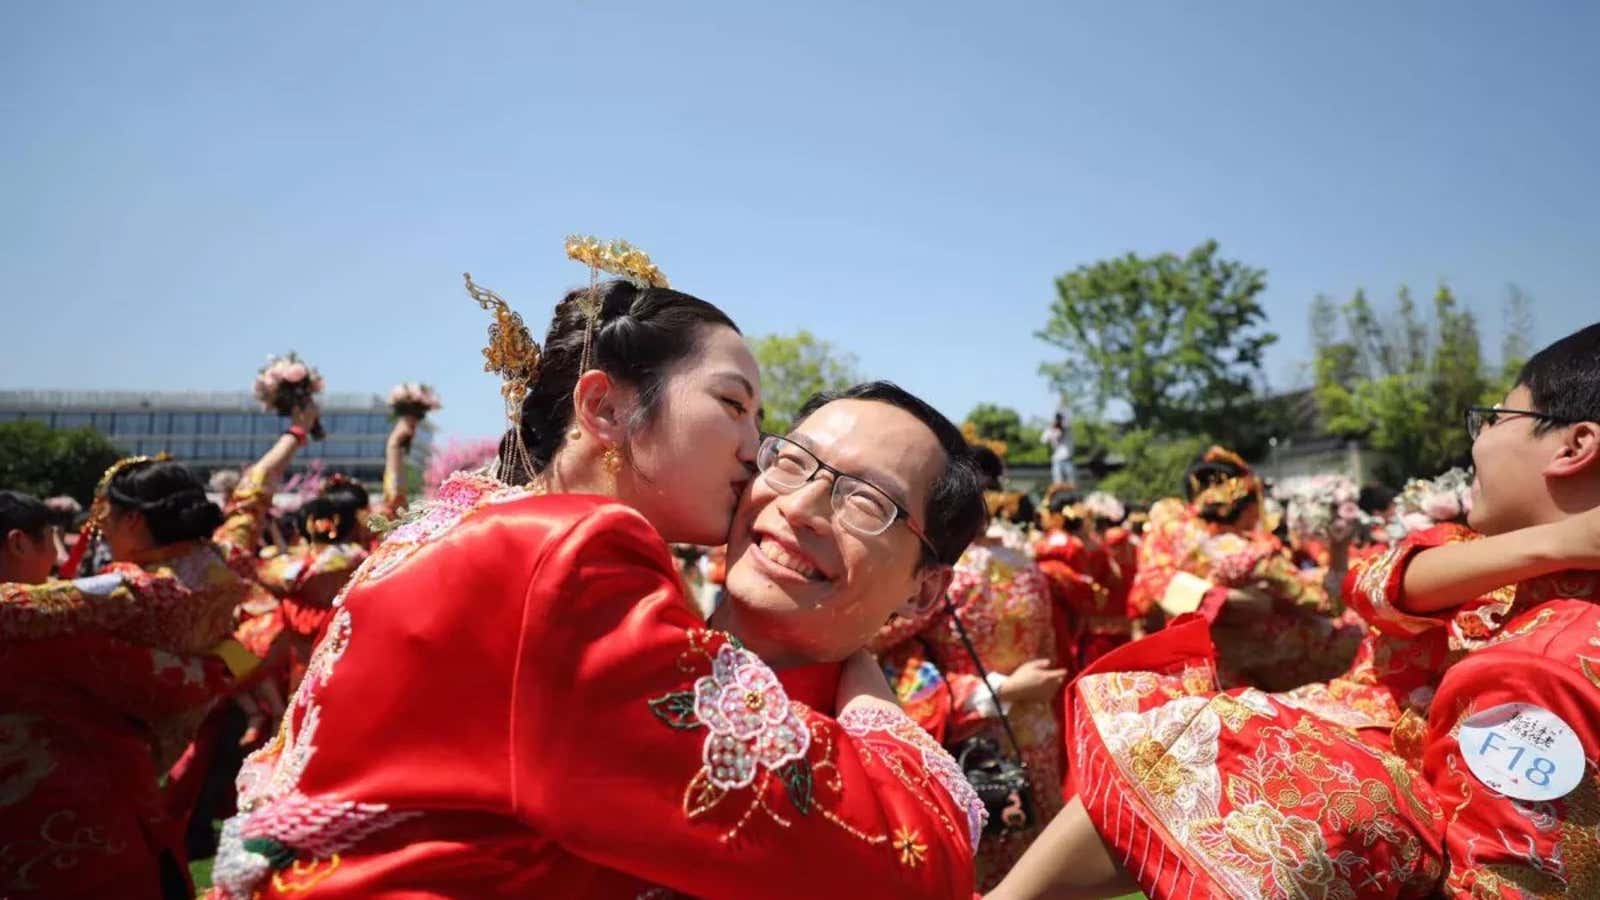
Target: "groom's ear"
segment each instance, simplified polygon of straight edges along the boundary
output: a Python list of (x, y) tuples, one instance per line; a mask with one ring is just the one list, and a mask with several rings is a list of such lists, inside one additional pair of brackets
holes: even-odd
[(939, 606), (953, 578), (953, 570), (949, 565), (938, 564), (925, 567), (919, 572), (914, 594), (903, 603), (896, 612), (904, 618), (920, 618)]

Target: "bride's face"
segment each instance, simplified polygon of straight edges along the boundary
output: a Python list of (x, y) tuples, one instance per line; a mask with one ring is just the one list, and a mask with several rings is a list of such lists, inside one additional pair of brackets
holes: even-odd
[(652, 422), (629, 441), (633, 469), (626, 474), (631, 503), (652, 523), (667, 542), (714, 546), (725, 543), (737, 503), (751, 478), (758, 446), (761, 402), (759, 367), (741, 336), (728, 327), (705, 328), (696, 351), (667, 378)]

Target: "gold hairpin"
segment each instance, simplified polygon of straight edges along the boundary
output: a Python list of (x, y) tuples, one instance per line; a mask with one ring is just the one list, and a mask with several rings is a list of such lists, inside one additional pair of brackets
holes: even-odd
[(109, 515), (109, 488), (113, 479), (123, 471), (134, 466), (147, 463), (170, 461), (172, 456), (164, 451), (153, 455), (138, 455), (125, 457), (118, 460), (106, 469), (96, 486), (88, 517), (85, 523), (85, 531), (96, 533), (102, 530)]
[(1195, 496), (1195, 506), (1212, 506), (1229, 507), (1250, 496), (1259, 494), (1262, 485), (1250, 466), (1235, 452), (1219, 445), (1212, 445), (1201, 458), (1203, 462), (1229, 464), (1240, 470), (1241, 474), (1204, 487), (1195, 476), (1190, 475), (1190, 484)]
[(521, 421), (521, 405), (536, 380), (541, 360), (541, 351), (522, 319), (495, 291), (477, 285), (468, 273), (463, 273), (467, 293), (485, 310), (492, 310), (495, 317), (489, 328), (487, 344), (482, 352), (485, 360), (484, 371), (499, 375), (502, 381), (501, 392), (513, 436), (513, 445), (507, 450), (513, 459), (502, 461), (499, 476), (505, 480), (512, 469), (530, 477), (534, 470), (522, 436)]
[(593, 336), (601, 309), (601, 300), (598, 288), (599, 273), (603, 271), (627, 280), (640, 290), (656, 287), (668, 287), (668, 280), (646, 253), (621, 239), (604, 242), (597, 237), (585, 235), (571, 235), (565, 239), (565, 250), (569, 258), (587, 265), (590, 271), (590, 283), (587, 292), (578, 301), (586, 320), (583, 346), (580, 358), (580, 375), (590, 368)]
[(508, 404), (519, 404), (536, 379), (542, 352), (522, 319), (496, 292), (476, 284), (468, 273), (463, 274), (468, 293), (483, 309), (493, 311), (494, 319), (489, 328), (489, 340), (483, 351), (485, 362), (484, 371), (500, 375), (502, 381), (501, 393)]

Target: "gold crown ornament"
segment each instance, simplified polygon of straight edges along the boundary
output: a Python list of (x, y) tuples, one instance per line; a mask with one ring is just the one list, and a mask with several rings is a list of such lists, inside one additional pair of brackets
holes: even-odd
[(583, 344), (580, 359), (580, 375), (590, 369), (593, 336), (601, 311), (601, 299), (599, 291), (599, 273), (603, 271), (628, 281), (641, 291), (653, 287), (668, 287), (668, 280), (646, 253), (624, 240), (615, 239), (608, 242), (591, 235), (571, 235), (565, 239), (565, 250), (568, 257), (589, 266), (590, 281), (588, 291), (578, 302), (586, 320)]
[(1190, 486), (1194, 494), (1194, 505), (1196, 509), (1211, 506), (1226, 510), (1233, 508), (1247, 498), (1254, 497), (1258, 499), (1262, 489), (1261, 483), (1247, 463), (1236, 453), (1223, 447), (1213, 445), (1202, 457), (1202, 462), (1230, 464), (1244, 473), (1204, 487), (1197, 477), (1190, 476)]
[(475, 283), (469, 273), (463, 273), (466, 290), (482, 309), (492, 312), (494, 319), (488, 330), (488, 342), (482, 352), (485, 362), (483, 370), (501, 377), (501, 393), (513, 438), (507, 450), (513, 459), (501, 461), (500, 474), (503, 479), (512, 471), (530, 474), (534, 471), (521, 432), (521, 405), (536, 380), (542, 356), (540, 348), (520, 315), (496, 292)]

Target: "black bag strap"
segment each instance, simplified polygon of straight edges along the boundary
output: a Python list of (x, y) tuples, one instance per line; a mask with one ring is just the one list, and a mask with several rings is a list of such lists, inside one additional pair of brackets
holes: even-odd
[(948, 613), (962, 643), (994, 703), (1004, 731), (1013, 749), (1018, 765), (1025, 765), (1020, 747), (1006, 715), (1001, 701), (988, 679), (988, 673), (983, 665), (967, 632), (959, 617), (955, 604), (946, 591), (942, 596)]

